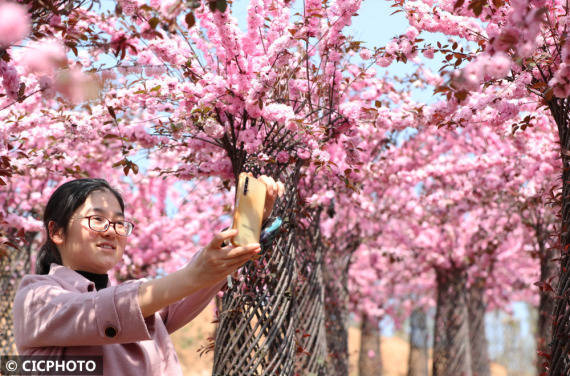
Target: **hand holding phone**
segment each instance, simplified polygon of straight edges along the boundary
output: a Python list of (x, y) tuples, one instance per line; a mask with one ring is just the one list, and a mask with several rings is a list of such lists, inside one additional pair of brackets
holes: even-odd
[(232, 228), (237, 229), (239, 233), (232, 240), (233, 246), (243, 246), (254, 243), (260, 243), (261, 228), (265, 204), (266, 192), (266, 185), (262, 182), (246, 173), (240, 173), (238, 180), (238, 185), (236, 191), (236, 198)]

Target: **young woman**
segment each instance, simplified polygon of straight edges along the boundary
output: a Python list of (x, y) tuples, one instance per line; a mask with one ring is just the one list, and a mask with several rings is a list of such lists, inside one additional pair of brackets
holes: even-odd
[[(161, 279), (128, 281), (115, 286), (109, 285), (107, 273), (121, 260), (128, 238), (135, 226), (125, 218), (122, 196), (103, 179), (78, 179), (66, 183), (57, 188), (47, 203), (44, 214), (44, 225), (48, 236), (39, 253), (35, 274), (24, 276), (16, 295), (13, 310), (16, 345), (20, 355), (50, 355), (63, 357), (72, 356), (102, 355), (105, 375), (181, 375), (181, 369), (169, 335), (193, 319), (208, 303), (224, 284), (227, 276), (255, 257), (261, 249), (258, 243), (236, 248), (228, 241), (238, 233), (234, 229), (215, 233), (210, 243), (198, 252), (185, 267)], [(267, 196), (264, 216), (269, 216), (275, 200), (283, 191), (283, 185), (263, 175), (261, 179), (267, 186)]]

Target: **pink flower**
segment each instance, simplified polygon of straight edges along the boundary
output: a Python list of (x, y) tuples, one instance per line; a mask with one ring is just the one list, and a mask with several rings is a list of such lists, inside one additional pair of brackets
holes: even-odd
[(289, 155), (287, 152), (283, 151), (282, 151), (278, 153), (277, 158), (277, 162), (282, 163), (287, 163), (289, 160)]
[(327, 162), (330, 160), (330, 156), (328, 152), (323, 150), (315, 150), (313, 154), (314, 154), (315, 158), (321, 161)]
[(61, 25), (61, 16), (59, 15), (52, 15), (49, 20), (50, 27), (51, 26), (57, 26)]
[(3, 77), (3, 85), (7, 96), (13, 99), (16, 99), (18, 95), (19, 85), (19, 77), (17, 72), (15, 68), (9, 65), (1, 59), (0, 61), (0, 76)]
[(487, 69), (486, 73), (490, 75), (493, 78), (498, 78), (506, 76), (509, 72), (511, 67), (511, 59), (504, 53), (497, 53), (490, 59), (487, 65)]
[(41, 76), (38, 80), (38, 82), (42, 91), (42, 96), (47, 99), (48, 98), (52, 98), (56, 93), (55, 94), (54, 84), (52, 78), (51, 78), (47, 76)]
[(284, 104), (276, 103), (272, 103), (265, 105), (262, 111), (262, 115), (264, 116), (266, 120), (271, 121), (276, 121), (280, 123), (284, 123), (288, 120), (294, 118), (295, 116), (293, 109), (289, 106)]
[(370, 50), (366, 49), (362, 49), (360, 52), (360, 56), (363, 60), (367, 60), (371, 58), (372, 55)]
[(385, 50), (386, 52), (390, 54), (394, 54), (400, 50), (399, 46), (396, 42), (392, 40), (386, 45)]
[[(98, 93), (98, 87), (96, 82), (92, 76), (84, 73), (79, 68), (73, 68), (60, 71), (56, 76), (53, 82), (53, 89), (65, 97), (69, 102), (76, 104), (85, 100), (94, 98)], [(47, 90), (49, 91), (52, 89), (48, 86)]]
[(205, 133), (212, 138), (216, 139), (222, 137), (224, 133), (224, 128), (215, 120), (211, 118), (208, 118), (205, 122), (204, 127), (203, 125), (204, 131)]
[(298, 157), (302, 159), (309, 159), (311, 157), (311, 153), (306, 149), (301, 149), (297, 151), (297, 153)]
[(379, 66), (383, 67), (387, 67), (392, 64), (393, 59), (392, 58), (384, 57), (379, 57), (376, 62)]
[(21, 63), (25, 67), (26, 71), (40, 75), (52, 75), (56, 69), (65, 66), (67, 62), (65, 51), (62, 45), (54, 39), (50, 39), (43, 41), (30, 43), (29, 48), (27, 48), (22, 58)]
[(505, 29), (502, 34), (495, 38), (493, 44), (494, 48), (498, 51), (506, 51), (513, 46), (515, 46), (518, 44), (520, 37), (520, 31), (515, 28), (511, 27)]
[(423, 51), (423, 54), (426, 58), (431, 59), (434, 57), (434, 50), (431, 48), (430, 48)]
[(554, 87), (553, 92), (554, 95), (559, 98), (565, 98), (569, 96), (570, 96), (570, 85), (560, 85)]
[(409, 40), (414, 40), (419, 34), (418, 30), (414, 27), (413, 26), (407, 29), (409, 30), (406, 31), (406, 35)]
[(136, 1), (130, 0), (119, 0), (119, 3), (121, 6), (124, 14), (128, 16), (132, 16), (136, 14), (138, 7), (138, 5)]
[(160, 65), (160, 61), (151, 50), (147, 49), (142, 51), (137, 55), (137, 63), (141, 65)]
[(527, 43), (523, 43), (523, 44), (518, 46), (518, 51), (517, 49), (518, 56), (525, 58), (525, 57), (529, 57), (532, 53), (534, 49), (535, 46), (532, 43), (528, 42)]
[(22, 40), (29, 34), (31, 28), (30, 21), (30, 15), (23, 6), (11, 2), (8, 2), (0, 4), (0, 47), (6, 47)]

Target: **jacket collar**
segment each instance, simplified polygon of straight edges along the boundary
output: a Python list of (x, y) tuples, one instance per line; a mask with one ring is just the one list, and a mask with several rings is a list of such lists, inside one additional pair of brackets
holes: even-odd
[(65, 266), (52, 263), (48, 275), (52, 276), (65, 285), (67, 285), (63, 287), (72, 288), (78, 291), (83, 292), (96, 291), (94, 283), (80, 274), (73, 270)]

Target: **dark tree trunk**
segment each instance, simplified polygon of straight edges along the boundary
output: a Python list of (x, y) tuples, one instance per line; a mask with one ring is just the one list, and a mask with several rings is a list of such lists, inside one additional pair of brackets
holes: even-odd
[(346, 283), (347, 277), (344, 273), (339, 274), (335, 273), (331, 270), (327, 270), (324, 275), (325, 277), (325, 315), (326, 339), (328, 355), (327, 366), (327, 375), (332, 376), (345, 376), (349, 374), (348, 343), (348, 332), (347, 328), (348, 318), (348, 295)]
[(569, 250), (570, 240), (570, 131), (569, 117), (570, 98), (561, 99), (555, 98), (548, 102), (551, 113), (557, 125), (558, 129), (562, 160), (562, 177), (561, 216), (562, 222), (560, 228), (560, 244), (561, 250), (559, 282), (556, 291), (556, 300), (553, 318), (552, 333), (552, 345), (551, 360), (549, 376), (558, 376), (570, 374), (570, 254)]
[(485, 281), (482, 279), (477, 279), (469, 289), (468, 305), (470, 341), (472, 364), (472, 372), (473, 376), (490, 376), (490, 365), (488, 353), (488, 345), (486, 337), (485, 317), (486, 309), (486, 304), (484, 299), (485, 289)]
[(361, 325), (361, 335), (359, 359), (359, 376), (382, 376), (381, 337), (379, 327), (379, 320), (370, 316), (363, 314)]
[(428, 341), (429, 335), (427, 325), (427, 317), (425, 311), (422, 309), (415, 309), (412, 313), (410, 319), (410, 350), (408, 362), (408, 371), (407, 376), (429, 376), (428, 361), (429, 357), (428, 350)]
[(360, 244), (360, 231), (358, 225), (351, 233), (351, 235), (344, 244), (327, 245), (326, 261), (323, 265), (323, 272), (325, 287), (325, 314), (326, 340), (328, 355), (327, 362), (327, 376), (345, 376), (349, 374), (348, 333), (348, 306), (349, 302), (348, 287), (348, 273), (351, 262), (352, 255), (356, 250)]
[(434, 333), (433, 376), (472, 376), (471, 367), (471, 352), (469, 338), (466, 279), (466, 274), (464, 270), (456, 269), (436, 269), (437, 287), (437, 306)]
[[(538, 317), (536, 338), (537, 350), (537, 375), (546, 375), (548, 371), (547, 367), (547, 356), (550, 352), (550, 341), (552, 337), (553, 313), (555, 304), (554, 293), (547, 288), (540, 288), (540, 298), (538, 310)], [(558, 276), (558, 265), (553, 259), (560, 253), (555, 249), (546, 249), (544, 243), (539, 243), (540, 249), (540, 262), (541, 274), (540, 281), (549, 285), (556, 286), (555, 278)]]

